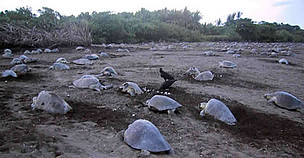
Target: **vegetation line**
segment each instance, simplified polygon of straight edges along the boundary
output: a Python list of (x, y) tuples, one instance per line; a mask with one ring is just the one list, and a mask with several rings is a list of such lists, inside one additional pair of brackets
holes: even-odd
[(222, 22), (220, 18), (215, 24), (199, 23), (202, 19), (200, 12), (191, 12), (186, 8), (182, 10), (171, 10), (165, 9), (154, 11), (149, 11), (143, 8), (135, 13), (121, 12), (123, 13), (102, 12), (82, 13), (76, 17), (74, 16), (64, 16), (52, 9), (44, 7), (38, 10), (39, 15), (32, 13), (31, 9), (22, 7), (13, 11), (8, 11), (0, 12), (0, 47), (11, 46), (48, 46), (56, 44), (59, 45), (89, 45), (92, 43), (132, 43), (156, 41), (168, 41), (173, 42), (186, 41), (190, 42), (209, 41), (245, 41), (268, 42), (304, 42), (304, 31), (298, 26), (292, 26), (288, 24), (283, 24), (263, 22), (257, 23), (248, 18), (241, 18), (243, 13), (239, 12), (228, 15), (226, 22)]

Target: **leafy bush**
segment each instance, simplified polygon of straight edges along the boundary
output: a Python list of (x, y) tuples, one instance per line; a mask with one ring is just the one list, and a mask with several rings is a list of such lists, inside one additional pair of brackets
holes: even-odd
[[(286, 24), (271, 23), (265, 22), (256, 23), (247, 18), (241, 18), (242, 13), (239, 12), (228, 15), (227, 21), (223, 23), (218, 18), (217, 25), (209, 24), (200, 24), (201, 16), (198, 11), (192, 12), (186, 8), (182, 10), (171, 10), (165, 9), (153, 11), (149, 11), (143, 8), (139, 11), (135, 13), (129, 13), (125, 12), (121, 13), (103, 12), (82, 13), (76, 17), (74, 16), (63, 16), (60, 13), (49, 8), (44, 7), (38, 11), (39, 15), (33, 14), (30, 8), (20, 8), (13, 11), (8, 11), (0, 12), (0, 44), (5, 45), (10, 44), (15, 45), (19, 44), (24, 45), (42, 45), (55, 44), (70, 45), (84, 43), (81, 45), (87, 45), (91, 43), (129, 43), (159, 41), (171, 41), (175, 42), (182, 41), (238, 41), (283, 42), (304, 42), (304, 31), (297, 26), (293, 26)], [(11, 30), (20, 31), (15, 32)]]

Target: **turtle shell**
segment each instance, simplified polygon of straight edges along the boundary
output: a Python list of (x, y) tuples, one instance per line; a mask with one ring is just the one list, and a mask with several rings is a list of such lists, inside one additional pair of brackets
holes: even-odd
[(201, 53), (206, 56), (216, 56), (215, 52), (211, 51), (208, 51)]
[(74, 64), (81, 65), (90, 65), (94, 63), (88, 59), (81, 59), (83, 58), (72, 61)]
[(59, 49), (57, 48), (53, 49), (52, 48), (51, 53), (58, 53), (59, 51)]
[(192, 67), (188, 69), (185, 74), (189, 76), (196, 76), (200, 73), (199, 69), (195, 67)]
[(230, 54), (235, 54), (237, 52), (233, 50), (229, 50), (225, 53)]
[(99, 55), (104, 58), (106, 58), (110, 57), (108, 53), (102, 52), (101, 51)]
[(137, 94), (142, 94), (143, 92), (141, 89), (136, 83), (132, 82), (126, 82), (121, 85), (123, 86), (120, 86), (121, 91), (124, 92), (128, 93), (132, 96), (135, 96)]
[(145, 150), (152, 152), (160, 152), (169, 151), (171, 150), (171, 146), (169, 144), (164, 138), (156, 126), (149, 121), (141, 119), (139, 119), (130, 124), (124, 133), (124, 142), (126, 143), (134, 149)]
[(20, 55), (19, 58), (20, 60), (24, 61), (25, 60), (30, 58), (25, 55)]
[(17, 65), (16, 65), (10, 69), (10, 70), (14, 71), (17, 75), (21, 75), (26, 73), (30, 71), (30, 68), (25, 64), (19, 64)]
[(13, 54), (9, 52), (5, 52), (2, 56), (4, 58), (13, 58)]
[(64, 114), (71, 110), (72, 109), (62, 98), (55, 94), (51, 92), (47, 91), (41, 91), (38, 95), (38, 97), (34, 97), (33, 99), (33, 103), (31, 105), (32, 109), (41, 109), (47, 112), (51, 113), (55, 113)]
[(64, 63), (62, 64), (70, 63), (64, 58), (61, 57), (59, 58), (54, 62), (59, 63)]
[(11, 62), (10, 63), (11, 65), (22, 64), (22, 60), (18, 58), (13, 58)]
[(110, 76), (117, 75), (118, 75), (118, 74), (113, 67), (105, 67), (101, 72), (102, 74)]
[(173, 110), (182, 106), (181, 104), (169, 97), (161, 95), (154, 95), (151, 99), (147, 100), (146, 103), (149, 108), (151, 108), (155, 109), (159, 111), (169, 110)]
[(281, 91), (277, 91), (277, 92), (266, 94), (263, 96), (271, 102), (273, 102), (278, 106), (286, 109), (293, 110), (304, 108), (304, 105), (302, 101), (296, 97), (291, 94), (287, 92)]
[(30, 54), (32, 53), (28, 50), (26, 50), (25, 49), (24, 54), (28, 55), (26, 54)]
[(62, 63), (54, 63), (50, 68), (50, 69), (57, 70), (67, 70), (71, 68), (67, 65)]
[(6, 71), (2, 72), (1, 76), (4, 77), (12, 76), (13, 77), (17, 77), (17, 75), (14, 71), (10, 70), (4, 70)]
[(280, 65), (281, 64), (285, 64), (288, 65), (288, 63), (287, 59), (283, 58), (279, 60)]
[(4, 53), (8, 53), (12, 54), (12, 50), (10, 49), (6, 49), (5, 48)]
[(23, 62), (26, 63), (30, 63), (37, 62), (39, 60), (36, 58), (26, 58), (28, 59), (24, 59)]
[(47, 48), (45, 50), (44, 48), (44, 53), (52, 53), (52, 50), (51, 50)]
[(200, 81), (208, 81), (213, 80), (214, 76), (214, 74), (210, 71), (205, 71), (200, 73), (193, 79)]
[(95, 77), (91, 75), (86, 75), (84, 76), (83, 76), (79, 79), (75, 80), (73, 83), (74, 86), (78, 88), (89, 88), (93, 85), (96, 85), (96, 87), (102, 86), (101, 85), (99, 81), (100, 80)]
[(99, 56), (96, 54), (88, 54), (90, 55), (85, 55), (85, 58), (91, 60), (95, 60), (99, 59)]
[(85, 50), (85, 48), (81, 46), (80, 46), (76, 47), (77, 52), (78, 51), (83, 50)]
[(225, 68), (235, 68), (237, 65), (234, 63), (230, 61), (225, 60), (221, 62), (219, 62), (219, 66)]
[(216, 119), (226, 123), (226, 124), (231, 125), (235, 125), (237, 121), (234, 116), (226, 105), (222, 102), (216, 99), (210, 99), (206, 105), (204, 104), (206, 103), (201, 103), (201, 108), (203, 108), (203, 109), (200, 113), (201, 116), (205, 116), (205, 114), (211, 115), (212, 116)]
[(234, 58), (238, 58), (242, 56), (239, 54), (234, 54), (232, 55)]

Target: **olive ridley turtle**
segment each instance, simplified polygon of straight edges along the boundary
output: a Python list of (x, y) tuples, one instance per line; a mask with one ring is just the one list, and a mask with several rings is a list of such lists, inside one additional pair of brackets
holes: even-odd
[(219, 66), (225, 68), (235, 68), (237, 65), (234, 63), (230, 61), (225, 60), (220, 62), (219, 61)]
[(191, 67), (184, 73), (189, 76), (196, 77), (200, 72), (198, 68), (194, 67)]
[(120, 86), (120, 90), (123, 92), (128, 93), (132, 96), (134, 96), (138, 94), (142, 94), (143, 92), (142, 90), (136, 83), (132, 82), (126, 82), (121, 85), (123, 86)]
[(75, 48), (77, 49), (75, 50), (80, 51), (85, 50), (85, 48), (81, 46), (79, 46)]
[(33, 99), (33, 103), (31, 105), (32, 109), (41, 109), (47, 112), (51, 113), (55, 113), (64, 114), (71, 110), (72, 108), (65, 102), (66, 101), (54, 93), (47, 91), (41, 91), (38, 95), (38, 97), (34, 97)]
[(44, 48), (44, 53), (51, 53), (53, 51), (50, 49), (46, 48), (45, 50)]
[(61, 57), (59, 58), (54, 62), (59, 63), (68, 64), (69, 63), (65, 58)]
[(114, 68), (109, 66), (110, 67), (105, 67), (101, 72), (102, 75), (109, 76), (114, 76), (119, 74), (115, 71), (115, 69)]
[(12, 54), (12, 50), (10, 49), (6, 49), (5, 48), (4, 53), (8, 53)]
[(110, 57), (108, 53), (102, 52), (101, 51), (99, 55), (104, 58), (109, 58)]
[(13, 58), (13, 55), (11, 50), (9, 49), (5, 49), (4, 52), (5, 53), (1, 56), (4, 58)]
[(17, 58), (13, 58), (11, 62), (10, 63), (11, 65), (22, 64), (23, 63), (21, 59)]
[(62, 63), (54, 63), (53, 65), (49, 67), (49, 69), (54, 70), (60, 70), (60, 71), (64, 70), (68, 70), (71, 68), (67, 65)]
[(170, 145), (164, 138), (156, 126), (149, 121), (142, 119), (138, 119), (128, 126), (128, 127), (124, 133), (124, 142), (128, 144), (130, 146), (135, 149), (146, 150), (152, 152), (163, 152), (172, 150)]
[(289, 64), (287, 60), (288, 59), (283, 58), (278, 61), (280, 64), (284, 64), (288, 65)]
[(234, 58), (238, 58), (242, 56), (239, 54), (234, 54), (232, 55)]
[(226, 105), (222, 102), (216, 99), (211, 99), (206, 103), (200, 103), (200, 107), (202, 110), (200, 113), (200, 115), (204, 117), (206, 113), (207, 114), (213, 116), (214, 118), (223, 122), (229, 125), (235, 125), (237, 121), (234, 116)]
[(284, 108), (290, 110), (297, 110), (301, 112), (302, 113), (304, 113), (304, 105), (303, 101), (302, 101), (296, 97), (291, 94), (287, 92), (281, 91), (277, 91), (277, 92), (265, 94), (264, 97), (264, 98), (268, 100), (269, 103), (273, 103), (279, 107)]
[(81, 78), (74, 81), (73, 80), (73, 85), (78, 88), (86, 88), (93, 89), (99, 91), (106, 89), (112, 88), (112, 87), (111, 83), (110, 85), (104, 85), (100, 83), (99, 79), (92, 75), (85, 75), (81, 77)]
[(85, 55), (85, 58), (91, 60), (95, 60), (99, 59), (99, 56), (96, 54), (89, 54)]
[(206, 51), (202, 53), (203, 55), (208, 56), (216, 56), (215, 52), (211, 51)]
[(17, 65), (16, 65), (9, 70), (15, 71), (14, 72), (18, 75), (23, 75), (32, 70), (25, 64), (19, 64)]
[(7, 77), (11, 76), (16, 78), (17, 76), (17, 75), (14, 71), (10, 70), (4, 70), (6, 71), (2, 72), (1, 77)]
[(80, 58), (82, 59), (79, 59), (72, 61), (74, 64), (79, 65), (92, 65), (93, 63), (91, 60), (87, 59), (86, 59)]
[(200, 81), (209, 81), (213, 80), (214, 76), (214, 74), (210, 71), (205, 71), (200, 73), (193, 79)]
[(182, 105), (173, 99), (169, 97), (161, 95), (154, 95), (152, 98), (146, 101), (146, 105), (147, 105), (149, 109), (160, 111), (168, 111), (166, 112), (171, 113), (173, 112), (178, 108), (182, 106)]
[(9, 63), (13, 65), (25, 63), (30, 63), (38, 61), (38, 59), (36, 58), (31, 58), (24, 55), (22, 55), (17, 58), (15, 58)]

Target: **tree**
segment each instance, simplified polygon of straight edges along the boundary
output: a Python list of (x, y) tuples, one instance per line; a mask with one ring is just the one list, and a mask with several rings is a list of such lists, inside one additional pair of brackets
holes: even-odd
[(239, 11), (237, 13), (237, 19), (240, 19), (243, 13)]
[(216, 25), (219, 26), (221, 25), (221, 19), (220, 18), (216, 21)]
[(59, 12), (53, 10), (53, 9), (45, 7), (42, 7), (44, 8), (38, 10), (39, 16), (36, 20), (36, 23), (38, 27), (48, 31), (56, 29), (59, 25), (60, 25), (62, 16), (61, 16)]
[(246, 18), (244, 19), (238, 19), (236, 22), (236, 31), (242, 38), (243, 39), (247, 41), (252, 41), (256, 40), (257, 35), (256, 34), (256, 28), (251, 19)]

